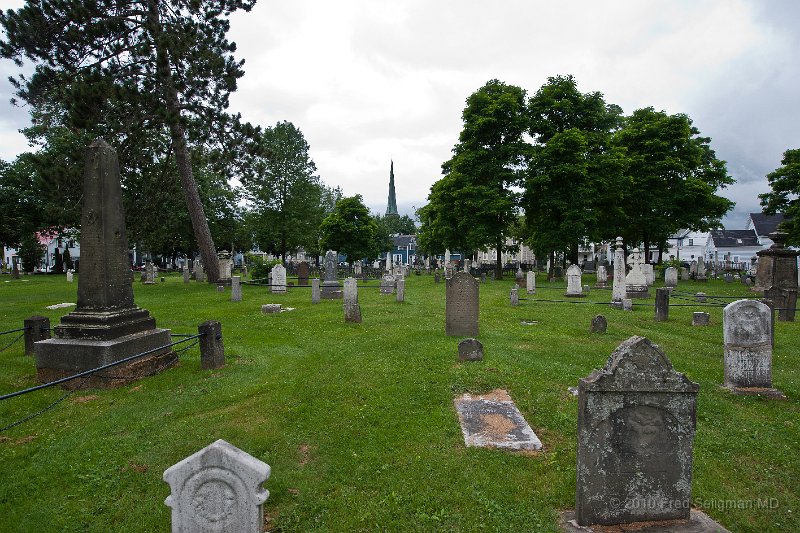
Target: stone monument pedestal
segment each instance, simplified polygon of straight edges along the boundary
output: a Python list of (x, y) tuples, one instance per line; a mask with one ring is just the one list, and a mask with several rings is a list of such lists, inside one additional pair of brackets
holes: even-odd
[(343, 298), (343, 291), (341, 286), (338, 282), (334, 281), (324, 281), (321, 286), (321, 298), (330, 300)]

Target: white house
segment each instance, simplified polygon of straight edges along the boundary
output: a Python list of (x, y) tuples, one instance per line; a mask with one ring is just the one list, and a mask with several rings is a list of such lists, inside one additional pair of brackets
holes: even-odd
[(764, 248), (769, 248), (774, 242), (769, 238), (769, 234), (777, 231), (779, 224), (787, 219), (781, 212), (774, 215), (769, 215), (762, 213), (750, 213), (746, 222), (745, 229), (754, 231), (757, 236), (760, 243)]
[(701, 256), (705, 256), (707, 243), (709, 238), (709, 232), (703, 232), (686, 229), (681, 229), (667, 239), (668, 246), (665, 259), (669, 260), (674, 259), (683, 262), (690, 262), (697, 259)]
[(705, 259), (711, 265), (715, 265), (719, 269), (747, 270), (751, 267), (758, 251), (764, 248), (760, 242), (754, 230), (711, 230), (706, 246)]

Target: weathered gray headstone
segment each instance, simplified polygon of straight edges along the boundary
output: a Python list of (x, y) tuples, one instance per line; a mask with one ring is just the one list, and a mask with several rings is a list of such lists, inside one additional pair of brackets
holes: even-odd
[(515, 307), (519, 305), (518, 285), (517, 287), (516, 283), (511, 289), (510, 294), (510, 304)]
[(603, 288), (607, 287), (608, 276), (606, 267), (603, 265), (599, 265), (596, 274), (596, 288)]
[(565, 294), (566, 297), (583, 297), (585, 296), (582, 291), (581, 278), (582, 272), (580, 267), (576, 264), (571, 264), (567, 270), (567, 290)]
[(145, 269), (146, 277), (144, 283), (147, 284), (151, 284), (155, 282), (155, 267), (149, 260), (146, 264)]
[(517, 270), (515, 276), (515, 281), (518, 287), (523, 288), (521, 287), (525, 287), (525, 277), (520, 265)]
[(241, 277), (239, 276), (232, 276), (231, 281), (231, 301), (237, 302), (242, 300), (242, 296)]
[(459, 272), (446, 281), (446, 336), (467, 336), (474, 337), (478, 335), (479, 297), (479, 284), (469, 273)]
[(400, 303), (404, 302), (405, 288), (405, 278), (401, 278), (396, 281), (396, 302)]
[(104, 375), (69, 382), (67, 386), (108, 387), (129, 382), (165, 369), (177, 362), (177, 355), (168, 346), (171, 342), (169, 330), (157, 329), (149, 312), (135, 305), (132, 284), (118, 163), (116, 151), (99, 138), (87, 148), (83, 187), (80, 272), (76, 310), (62, 317), (60, 325), (54, 327), (54, 337), (34, 344), (38, 380), (47, 382), (152, 350), (151, 354), (104, 371)]
[(274, 293), (285, 294), (287, 291), (286, 268), (281, 264), (276, 264), (271, 271), (272, 276), (271, 287), (271, 292)]
[(674, 369), (666, 355), (646, 338), (635, 336), (622, 343), (611, 355), (603, 368), (580, 380), (578, 390), (578, 441), (577, 454), (576, 521), (579, 526), (621, 524), (635, 522), (689, 519), (691, 503), (693, 441), (695, 430), (696, 398), (699, 386)]
[(703, 281), (703, 282), (707, 281), (706, 268), (705, 262), (702, 256), (698, 258), (695, 279), (698, 281)]
[(483, 359), (484, 352), (482, 343), (478, 340), (474, 338), (470, 338), (459, 342), (458, 349), (459, 360), (464, 361), (479, 361)]
[(448, 280), (452, 278), (454, 274), (455, 270), (452, 264), (449, 263), (445, 265), (444, 274), (446, 280)]
[(706, 312), (693, 312), (692, 326), (708, 326), (710, 323), (710, 314)]
[(689, 270), (685, 267), (681, 267), (680, 270), (680, 279), (683, 281), (688, 281), (690, 278), (690, 274)]
[(706, 301), (706, 293), (702, 292), (697, 292), (695, 296), (697, 302), (700, 303), (705, 303)]
[(263, 505), (270, 493), (261, 486), (270, 476), (270, 466), (221, 439), (169, 468), (163, 474), (164, 481), (170, 485), (171, 493), (164, 503), (172, 509), (172, 533), (260, 533), (263, 529)]
[(437, 283), (437, 284), (441, 282), (441, 276), (439, 272), (438, 271), (434, 273), (434, 282)]
[(723, 311), (724, 367), (724, 386), (736, 392), (743, 393), (754, 392), (777, 393), (772, 387), (772, 335), (771, 310), (766, 304), (753, 300), (739, 300), (726, 306)]
[(628, 311), (632, 311), (633, 303), (632, 299), (628, 298), (626, 298), (622, 300), (622, 306), (623, 310)]
[(73, 273), (70, 269), (66, 274), (66, 278), (67, 282), (72, 283), (73, 281)]
[(309, 278), (310, 271), (310, 267), (309, 262), (303, 261), (298, 264), (297, 268), (298, 284), (300, 286), (307, 286)]
[(343, 303), (344, 317), (346, 322), (362, 323), (362, 320), (360, 306), (358, 302), (358, 291), (357, 280), (352, 277), (347, 277), (344, 282), (344, 299)]
[(677, 287), (678, 283), (678, 270), (674, 267), (667, 267), (664, 272), (665, 286), (670, 287)]
[(668, 321), (669, 309), (670, 289), (665, 287), (656, 289), (655, 308), (655, 321)]
[(221, 323), (218, 321), (206, 321), (198, 327), (201, 364), (201, 368), (206, 369), (217, 369), (225, 366), (225, 359)]
[(583, 285), (583, 289), (582, 291), (584, 295), (588, 295), (590, 291), (590, 287), (587, 283), (586, 285)]
[(526, 281), (526, 292), (529, 294), (535, 294), (536, 290), (535, 277), (535, 271), (528, 271)]
[(265, 304), (261, 306), (261, 312), (264, 314), (280, 313), (281, 311), (281, 304)]
[(184, 267), (183, 270), (183, 279), (184, 283), (189, 283), (190, 281), (190, 272), (188, 268), (189, 267)]
[(312, 304), (316, 304), (320, 303), (321, 298), (320, 281), (319, 277), (312, 279)]
[(488, 447), (511, 450), (527, 450), (532, 451), (541, 449), (542, 443), (522, 415), (506, 391), (498, 389), (487, 394), (475, 395), (465, 394), (455, 398), (454, 403), (459, 419), (466, 446)]
[(642, 266), (642, 272), (644, 273), (646, 281), (648, 286), (652, 286), (655, 282), (655, 274), (653, 265), (645, 262)]
[(607, 319), (602, 315), (596, 315), (591, 322), (590, 333), (599, 333), (604, 334), (607, 330)]
[(487, 280), (487, 276), (485, 272), (481, 273), (481, 282), (482, 284), (486, 284)]
[(643, 269), (643, 260), (642, 255), (638, 248), (634, 248), (628, 258), (628, 262), (632, 268), (626, 277), (626, 296), (629, 298), (645, 298), (649, 297), (647, 278)]
[(612, 290), (612, 303), (619, 303), (616, 305), (621, 305), (622, 300), (626, 297), (627, 290), (626, 285), (626, 273), (624, 249), (622, 237), (617, 237), (616, 242), (616, 246), (614, 254), (614, 276)]
[(328, 250), (325, 256), (324, 263), (324, 278), (321, 289), (321, 297), (324, 299), (338, 299), (342, 298), (342, 290), (337, 278), (338, 254), (332, 250)]
[(395, 280), (394, 276), (390, 274), (386, 274), (381, 278), (380, 289), (380, 294), (386, 295), (387, 294), (393, 294), (395, 287)]

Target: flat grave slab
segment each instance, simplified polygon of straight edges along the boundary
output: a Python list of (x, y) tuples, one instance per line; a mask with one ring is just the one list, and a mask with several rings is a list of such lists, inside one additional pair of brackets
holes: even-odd
[(489, 447), (510, 450), (533, 451), (542, 449), (542, 443), (526, 421), (512, 400), (507, 391), (501, 389), (497, 389), (489, 393), (481, 395), (464, 394), (455, 398), (454, 403), (459, 419), (466, 446)]

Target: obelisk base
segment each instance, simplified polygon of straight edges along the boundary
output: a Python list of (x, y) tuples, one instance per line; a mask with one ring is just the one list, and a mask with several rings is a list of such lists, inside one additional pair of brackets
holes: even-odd
[[(142, 353), (171, 343), (170, 330), (156, 328), (108, 340), (55, 338), (35, 343), (35, 356), (38, 380), (44, 383), (70, 376)], [(170, 346), (153, 353), (93, 374), (87, 378), (79, 378), (66, 382), (63, 386), (70, 389), (81, 388), (109, 388), (122, 385), (162, 371), (177, 363), (177, 356)]]

